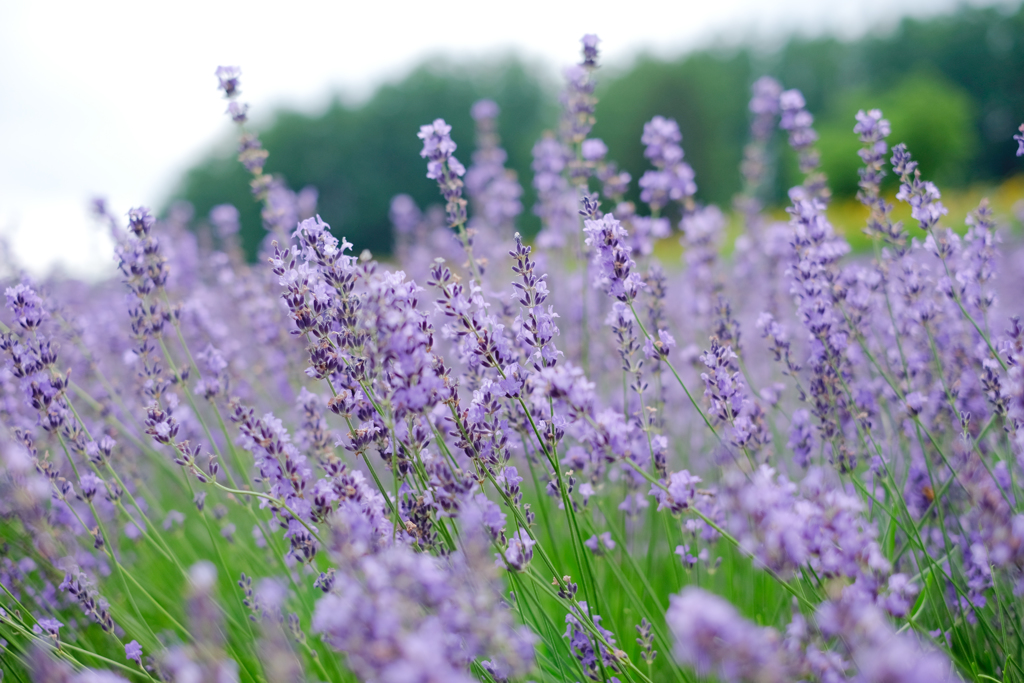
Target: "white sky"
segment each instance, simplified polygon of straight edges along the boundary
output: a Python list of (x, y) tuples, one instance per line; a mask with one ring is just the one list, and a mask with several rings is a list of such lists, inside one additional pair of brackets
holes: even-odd
[[(398, 77), (421, 60), (439, 54), (460, 58), (512, 51), (558, 68), (578, 59), (579, 36), (590, 31), (601, 36), (604, 63), (623, 64), (641, 50), (669, 56), (718, 42), (773, 41), (791, 33), (854, 36), (893, 24), (903, 15), (926, 16), (954, 9), (957, 0), (706, 0), (560, 2), (556, 0), (401, 2), (339, 0), (335, 2), (220, 2), (185, 0), (169, 2), (94, 0), (0, 0), (0, 232), (27, 270), (40, 275), (56, 267), (70, 274), (93, 277), (113, 270), (112, 245), (87, 215), (90, 197), (104, 195), (118, 214), (135, 205), (160, 206), (183, 170), (231, 133), (212, 71), (221, 63), (243, 66), (243, 97), (257, 121), (280, 105), (316, 110), (337, 90), (352, 98), (366, 97), (376, 84)], [(972, 4), (1007, 4), (996, 0), (980, 0)]]

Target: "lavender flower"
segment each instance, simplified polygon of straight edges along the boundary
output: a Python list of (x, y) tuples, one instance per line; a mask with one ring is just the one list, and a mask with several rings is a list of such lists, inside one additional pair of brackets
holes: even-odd
[(424, 142), (420, 155), (428, 160), (427, 178), (438, 181), (441, 192), (447, 203), (448, 221), (451, 226), (462, 225), (466, 219), (466, 202), (462, 197), (463, 184), (461, 177), (466, 173), (466, 169), (453, 154), (457, 146), (450, 136), (451, 126), (445, 123), (443, 119), (437, 119), (431, 124), (421, 126), (417, 136)]
[(892, 162), (895, 172), (901, 176), (901, 183), (897, 198), (910, 204), (912, 217), (919, 222), (921, 229), (927, 232), (935, 226), (940, 218), (949, 212), (939, 200), (942, 195), (933, 183), (921, 180), (920, 172), (917, 168), (917, 163), (910, 160), (910, 155), (907, 151), (906, 145), (901, 143), (893, 148)]
[(670, 202), (681, 202), (687, 205), (697, 188), (694, 181), (695, 175), (691, 167), (682, 160), (684, 156), (682, 147), (678, 144), (683, 139), (676, 121), (656, 115), (651, 121), (645, 124), (641, 140), (645, 147), (645, 157), (650, 159), (656, 170), (646, 172), (640, 179), (641, 199), (651, 206), (652, 211), (657, 212), (666, 206)]
[(811, 430), (809, 410), (801, 409), (793, 412), (788, 445), (793, 453), (794, 462), (802, 468), (806, 469), (810, 463), (810, 456), (813, 445), (813, 434)]
[(578, 65), (568, 68), (563, 72), (567, 84), (560, 96), (563, 112), (560, 124), (560, 136), (565, 143), (575, 145), (581, 144), (595, 123), (594, 114), (597, 100), (593, 95), (596, 84), (592, 74), (596, 66), (598, 37), (589, 33), (581, 39), (583, 50), (583, 61)]
[[(532, 659), (532, 636), (512, 626), (505, 611), (495, 608), (489, 570), (484, 562), (483, 545), (474, 539), (467, 544), (469, 554), (453, 557), (450, 565), (397, 544), (363, 556), (342, 550), (342, 566), (330, 592), (318, 602), (313, 617), (313, 632), (322, 633), (329, 643), (347, 653), (348, 664), (359, 677), (378, 680), (469, 681), (468, 665), (475, 657), (488, 655), (515, 675), (523, 672)], [(467, 530), (478, 526), (469, 524)]]
[(239, 218), (239, 212), (233, 205), (227, 204), (221, 204), (212, 208), (210, 212), (210, 220), (216, 229), (220, 238), (225, 239), (238, 233), (240, 229)]
[(33, 627), (33, 632), (39, 634), (46, 633), (53, 639), (57, 641), (59, 629), (65, 625), (54, 618), (45, 617), (38, 620), (36, 624)]
[(521, 312), (516, 318), (514, 327), (518, 329), (516, 340), (522, 344), (530, 362), (536, 370), (555, 365), (561, 353), (554, 344), (554, 337), (560, 333), (555, 321), (556, 315), (550, 306), (544, 306), (549, 293), (546, 282), (547, 274), (536, 274), (536, 263), (531, 257), (531, 247), (524, 245), (520, 236), (517, 232), (515, 236), (515, 249), (508, 254), (516, 260), (513, 270), (522, 280), (513, 282), (514, 290), (512, 296), (513, 302), (523, 307)]
[(701, 478), (690, 474), (686, 469), (678, 472), (674, 472), (668, 477), (664, 488), (652, 484), (651, 493), (658, 502), (658, 510), (667, 508), (675, 514), (692, 507), (697, 493), (697, 484), (701, 482)]
[[(567, 628), (564, 637), (569, 639), (569, 647), (588, 678), (595, 681), (602, 680), (602, 668), (613, 672), (618, 672), (618, 661), (622, 654), (615, 648), (616, 644), (614, 634), (600, 625), (602, 618), (598, 615), (590, 613), (586, 601), (581, 601), (565, 617)], [(584, 628), (582, 619), (591, 622), (601, 639), (597, 640)]]
[[(536, 627), (566, 618), (565, 643), (545, 643), (541, 675), (612, 681), (645, 678), (619, 645), (611, 623), (627, 628), (641, 617), (591, 581), (646, 553), (650, 569), (725, 590), (733, 604), (692, 587), (673, 597), (665, 619), (638, 620), (636, 650), (654, 681), (679, 664), (724, 681), (915, 681), (1003, 675), (998, 658), (1015, 637), (1007, 595), (1024, 593), (1024, 520), (1017, 494), (1024, 455), (1024, 329), (1012, 315), (1019, 287), (1017, 246), (999, 243), (1000, 216), (984, 202), (969, 217), (965, 236), (940, 227), (942, 199), (903, 146), (888, 149), (889, 125), (877, 109), (856, 114), (861, 147), (860, 195), (882, 247), (877, 261), (843, 261), (850, 248), (826, 219), (827, 188), (818, 168), (813, 121), (802, 96), (767, 77), (754, 82), (742, 194), (734, 205), (747, 226), (731, 258), (722, 258), (727, 214), (693, 202), (694, 181), (675, 121), (655, 116), (641, 138), (651, 165), (638, 190), (653, 210), (643, 216), (627, 198), (630, 180), (593, 134), (598, 40), (585, 35), (580, 63), (568, 71), (560, 125), (533, 148), (542, 231), (532, 247), (513, 231), (522, 195), (498, 138), (498, 105), (485, 99), (472, 107), (477, 142), (470, 170), (463, 172), (448, 125), (440, 119), (420, 130), (428, 170), (449, 207), (424, 210), (402, 194), (391, 203), (399, 266), (391, 269), (333, 233), (316, 212), (316, 190), (295, 191), (264, 171), (267, 153), (256, 135), (242, 130), (240, 155), (261, 206), (270, 268), (245, 262), (238, 247), (239, 211), (222, 204), (209, 213), (212, 241), (180, 203), (163, 220), (137, 206), (114, 238), (122, 287), (8, 276), (0, 348), (0, 518), (4, 519), (0, 624), (41, 646), (4, 662), (6, 675), (65, 683), (116, 680), (107, 672), (73, 671), (66, 658), (88, 662), (86, 627), (124, 648), (123, 669), (171, 681), (331, 678), (310, 636), (337, 651), (355, 678), (380, 681), (525, 680), (532, 672)], [(137, 561), (160, 556), (185, 582), (185, 632), (151, 653), (133, 639), (137, 610), (121, 583), (155, 597), (159, 613), (176, 613)], [(223, 615), (214, 565), (173, 556), (194, 524), (209, 525), (209, 551), (243, 571), (239, 595), (254, 630)], [(773, 222), (761, 206), (771, 176), (771, 136), (777, 120), (797, 153), (806, 180), (791, 191), (790, 223)], [(759, 577), (799, 588), (792, 611), (752, 607), (734, 587)], [(881, 192), (889, 158), (925, 239), (909, 241)], [(249, 124), (237, 67), (216, 71), (229, 113), (240, 129)], [(678, 215), (685, 268), (659, 266), (660, 241), (674, 230)], [(163, 458), (170, 458), (203, 486), (175, 493)], [(699, 411), (679, 409), (696, 377), (705, 385)], [(183, 495), (197, 507), (189, 516), (165, 506)], [(621, 576), (645, 601), (642, 577), (631, 569)], [(526, 585), (555, 577), (549, 600)], [(735, 553), (750, 557), (720, 574), (719, 561)], [(917, 639), (928, 628), (938, 648)], [(753, 324), (762, 339), (740, 337)]]
[(780, 649), (780, 638), (773, 629), (760, 628), (742, 618), (728, 602), (696, 587), (687, 587), (680, 594), (670, 596), (670, 606), (665, 618), (675, 638), (675, 654), (684, 662), (694, 667), (701, 676), (712, 674), (730, 683), (742, 681), (779, 682), (794, 680)]
[(133, 660), (137, 662), (142, 667), (142, 647), (135, 639), (126, 644), (125, 647), (125, 658), (130, 661)]
[(240, 67), (234, 66), (218, 66), (214, 74), (218, 78), (219, 88), (224, 92), (225, 97), (232, 98), (239, 94), (239, 81), (241, 73)]
[(470, 228), (478, 233), (477, 242), (483, 242), (481, 248), (491, 250), (491, 246), (501, 240), (510, 230), (522, 208), (520, 198), (523, 193), (514, 173), (504, 167), (508, 155), (501, 147), (495, 124), (500, 108), (491, 100), (481, 100), (473, 105), (472, 114), (477, 126), (477, 148), (473, 155), (473, 163), (465, 175), (466, 190), (470, 198), (476, 205), (474, 218), (470, 221)]
[(596, 555), (603, 555), (606, 550), (610, 551), (615, 549), (616, 544), (612, 537), (610, 532), (604, 532), (601, 534), (592, 536), (583, 543)]
[(631, 256), (632, 248), (625, 243), (629, 234), (613, 214), (606, 214), (601, 219), (585, 219), (586, 244), (594, 248), (595, 280), (608, 295), (628, 304), (636, 298), (638, 291), (646, 286), (639, 274), (635, 271), (636, 265)]
[(595, 34), (587, 34), (582, 37), (580, 41), (583, 46), (583, 65), (586, 67), (592, 67), (596, 66), (598, 51), (597, 47), (600, 40)]

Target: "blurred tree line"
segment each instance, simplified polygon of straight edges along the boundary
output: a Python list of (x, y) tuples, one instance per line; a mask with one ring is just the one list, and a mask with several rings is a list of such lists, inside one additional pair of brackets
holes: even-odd
[[(1024, 115), (1024, 6), (1014, 10), (963, 8), (951, 15), (927, 20), (904, 19), (893, 32), (852, 41), (794, 38), (769, 55), (748, 48), (699, 51), (668, 61), (642, 56), (626, 69), (602, 72), (594, 136), (604, 139), (615, 159), (637, 179), (647, 167), (639, 137), (644, 123), (658, 113), (679, 121), (687, 158), (697, 173), (698, 199), (727, 206), (740, 186), (738, 167), (747, 137), (749, 85), (763, 73), (777, 77), (786, 88), (800, 88), (816, 118), (824, 168), (838, 197), (856, 193), (859, 142), (852, 132), (856, 110), (881, 107), (892, 124), (891, 143), (906, 142), (925, 176), (947, 187), (1000, 179), (1018, 170), (1011, 137)], [(349, 106), (336, 97), (324, 113), (314, 116), (292, 111), (279, 111), (259, 133), (270, 155), (266, 170), (282, 175), (294, 190), (310, 184), (319, 190), (319, 213), (359, 249), (388, 252), (392, 240), (387, 210), (392, 196), (405, 191), (422, 206), (439, 201), (435, 184), (426, 179), (416, 136), (419, 126), (441, 116), (452, 125), (460, 159), (469, 166), (474, 134), (469, 110), (473, 102), (487, 96), (501, 106), (499, 125), (503, 143), (526, 191), (520, 229), (529, 234), (536, 229), (530, 166), (532, 145), (545, 129), (557, 126), (557, 87), (539, 67), (508, 58), (487, 64), (433, 63), (421, 66), (400, 81), (380, 87), (363, 105)], [(216, 204), (230, 202), (240, 209), (246, 250), (253, 255), (263, 234), (258, 208), (248, 192), (247, 175), (232, 155), (212, 154), (185, 174), (173, 198), (189, 200), (202, 217)], [(796, 183), (796, 164), (779, 144), (780, 164), (774, 183), (774, 199), (783, 200), (786, 188)]]

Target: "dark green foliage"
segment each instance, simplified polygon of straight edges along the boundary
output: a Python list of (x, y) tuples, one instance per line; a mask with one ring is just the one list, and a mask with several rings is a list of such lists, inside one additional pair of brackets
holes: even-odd
[[(323, 115), (313, 116), (290, 111), (279, 112), (270, 126), (260, 132), (263, 145), (270, 153), (266, 171), (281, 175), (295, 191), (311, 184), (319, 190), (319, 211), (338, 233), (353, 242), (357, 251), (389, 252), (392, 234), (388, 217), (389, 200), (401, 191), (412, 195), (421, 206), (438, 202), (436, 183), (426, 179), (425, 163), (418, 157), (422, 142), (415, 136), (420, 126), (441, 117), (453, 125), (453, 136), (459, 145), (457, 156), (469, 167), (474, 140), (474, 126), (468, 110), (476, 100), (487, 97), (495, 100), (502, 109), (500, 130), (512, 169), (529, 169), (532, 144), (557, 115), (551, 95), (544, 91), (537, 71), (515, 60), (471, 67), (442, 64), (420, 67), (399, 82), (381, 87), (367, 103), (353, 108), (336, 99)], [(248, 192), (248, 175), (232, 157), (210, 158), (188, 172), (176, 196), (193, 202), (198, 216), (205, 216), (216, 203), (233, 202), (240, 210), (247, 253), (254, 255), (263, 233), (258, 209)], [(533, 206), (531, 193), (524, 197), (526, 206)]]
[[(657, 113), (678, 120), (687, 157), (697, 174), (698, 200), (727, 206), (740, 187), (738, 167), (747, 137), (749, 86), (761, 74), (777, 76), (786, 88), (800, 88), (821, 134), (822, 163), (837, 196), (852, 196), (856, 191), (859, 144), (852, 132), (855, 110), (881, 107), (892, 123), (892, 143), (906, 142), (925, 175), (946, 187), (1003, 178), (1019, 169), (1011, 137), (1024, 115), (1024, 10), (966, 9), (944, 18), (903, 21), (890, 33), (846, 43), (833, 39), (792, 39), (772, 55), (761, 55), (750, 49), (700, 51), (669, 62), (643, 56), (626, 71), (601, 71), (595, 135), (605, 141), (613, 158), (637, 180), (648, 167), (640, 140), (643, 124)], [(439, 201), (434, 183), (426, 181), (416, 130), (439, 116), (452, 124), (459, 157), (468, 167), (474, 141), (469, 106), (480, 97), (494, 98), (501, 107), (500, 130), (509, 155), (509, 167), (517, 170), (526, 191), (519, 230), (535, 232), (530, 149), (542, 130), (557, 126), (555, 89), (543, 83), (538, 71), (512, 59), (481, 66), (432, 65), (419, 67), (400, 82), (384, 86), (364, 105), (352, 108), (337, 100), (320, 116), (281, 111), (261, 133), (270, 155), (267, 170), (282, 174), (294, 190), (311, 183), (320, 191), (320, 212), (336, 231), (362, 248), (380, 252), (390, 249), (389, 200), (400, 191), (411, 194), (422, 207)], [(247, 251), (254, 255), (262, 232), (258, 211), (248, 192), (246, 174), (233, 159), (213, 156), (189, 171), (174, 197), (189, 199), (203, 217), (216, 202), (231, 201), (241, 210)], [(773, 183), (774, 200), (784, 200), (786, 189), (797, 181), (795, 162), (782, 165)]]
[[(923, 174), (943, 187), (960, 187), (970, 178), (971, 160), (978, 152), (978, 136), (975, 129), (976, 107), (972, 99), (964, 90), (941, 77), (927, 73), (914, 73), (883, 93), (873, 93), (864, 89), (851, 90), (839, 99), (840, 105), (819, 125), (820, 141), (824, 172), (828, 175), (833, 193), (839, 196), (851, 196), (857, 192), (858, 170), (863, 164), (857, 154), (861, 142), (851, 133), (853, 117), (848, 114), (859, 109), (881, 108), (891, 124), (893, 145), (903, 141), (914, 152)], [(796, 184), (799, 173), (794, 164), (789, 178), (790, 184)], [(895, 177), (889, 177), (889, 186), (895, 191), (897, 185)]]
[(738, 169), (748, 128), (747, 104), (750, 84), (755, 77), (748, 53), (722, 54), (702, 51), (675, 62), (663, 62), (648, 58), (641, 59), (627, 72), (609, 79), (606, 86), (599, 91), (600, 101), (593, 135), (606, 141), (612, 157), (637, 180), (651, 164), (643, 157), (644, 148), (640, 141), (644, 123), (657, 115), (676, 119), (680, 126), (686, 158), (697, 173), (698, 196), (702, 201), (727, 205), (739, 187)]

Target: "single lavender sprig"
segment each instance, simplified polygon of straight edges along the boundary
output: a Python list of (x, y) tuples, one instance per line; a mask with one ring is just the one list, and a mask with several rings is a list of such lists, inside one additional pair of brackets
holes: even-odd
[(780, 111), (780, 97), (783, 91), (781, 84), (770, 76), (762, 76), (751, 86), (752, 94), (748, 107), (753, 116), (751, 123), (751, 141), (744, 149), (744, 159), (741, 165), (741, 171), (747, 188), (746, 193), (750, 198), (756, 198), (756, 194), (768, 169), (766, 144), (775, 126), (775, 120)]
[(503, 237), (502, 233), (510, 228), (522, 209), (521, 201), (522, 189), (517, 180), (514, 172), (505, 168), (507, 153), (500, 146), (500, 140), (497, 133), (497, 118), (500, 110), (492, 100), (481, 100), (474, 104), (471, 112), (477, 127), (477, 148), (472, 155), (473, 163), (466, 173), (465, 184), (468, 196), (479, 205), (479, 217), (486, 227), (495, 232), (488, 236), (488, 241), (498, 241)]
[(768, 683), (781, 683), (794, 679), (780, 646), (778, 633), (771, 629), (757, 627), (740, 616), (732, 605), (723, 599), (695, 587), (687, 587), (680, 594), (670, 596), (671, 603), (665, 618), (676, 639), (675, 653), (680, 660), (694, 667), (700, 676), (713, 674), (729, 683), (756, 681)]
[(595, 268), (595, 280), (608, 295), (628, 304), (634, 300), (641, 289), (647, 285), (636, 271), (636, 265), (631, 256), (632, 248), (627, 243), (628, 233), (613, 214), (607, 214), (598, 219), (588, 217), (584, 222), (584, 231), (587, 235), (586, 244), (594, 249), (593, 261)]
[(869, 235), (877, 234), (882, 236), (887, 242), (898, 250), (903, 250), (906, 241), (900, 222), (893, 223), (891, 219), (892, 205), (880, 196), (881, 183), (886, 173), (884, 167), (885, 156), (888, 149), (886, 139), (891, 131), (889, 121), (883, 118), (880, 110), (874, 109), (867, 112), (859, 111), (856, 116), (857, 123), (853, 129), (864, 146), (858, 153), (864, 163), (864, 167), (858, 169), (859, 181), (858, 200), (868, 208), (870, 213), (866, 230)]
[(649, 204), (655, 215), (672, 202), (679, 202), (687, 212), (692, 208), (692, 196), (696, 193), (695, 173), (689, 165), (683, 161), (684, 153), (680, 144), (682, 136), (675, 120), (656, 115), (651, 121), (645, 124), (641, 141), (645, 146), (644, 156), (650, 160), (656, 170), (646, 171), (639, 181), (641, 192), (641, 200)]
[(799, 186), (802, 193), (801, 198), (826, 201), (830, 195), (825, 176), (818, 171), (820, 164), (820, 154), (814, 145), (819, 138), (813, 127), (814, 116), (806, 109), (806, 102), (800, 90), (792, 89), (780, 93), (779, 100), (781, 115), (779, 125), (781, 129), (787, 131), (789, 144), (798, 154), (800, 171), (806, 175), (803, 185)]
[(423, 141), (423, 148), (420, 153), (421, 157), (428, 159), (427, 178), (437, 181), (442, 194), (447, 203), (448, 220), (451, 227), (463, 226), (466, 220), (466, 202), (462, 197), (463, 182), (460, 177), (466, 174), (466, 169), (453, 154), (457, 146), (450, 136), (451, 126), (445, 123), (443, 119), (436, 119), (433, 123), (422, 126), (417, 136)]
[(514, 237), (516, 248), (508, 253), (516, 262), (512, 269), (521, 279), (513, 282), (512, 300), (523, 308), (515, 321), (515, 326), (518, 330), (516, 338), (523, 346), (528, 355), (528, 362), (538, 371), (543, 367), (550, 367), (555, 365), (562, 354), (555, 345), (554, 338), (560, 333), (555, 321), (557, 316), (550, 305), (544, 306), (549, 293), (546, 282), (547, 274), (537, 274), (536, 263), (531, 257), (532, 247), (523, 244), (520, 234), (516, 233)]
[(594, 92), (596, 83), (592, 75), (597, 66), (597, 62), (599, 37), (588, 33), (581, 40), (583, 56), (581, 63), (565, 70), (566, 86), (559, 97), (564, 111), (560, 124), (560, 136), (566, 144), (575, 146), (583, 142), (595, 122), (594, 113), (597, 101)]
[(453, 154), (457, 146), (450, 136), (451, 126), (445, 123), (443, 119), (437, 119), (431, 124), (421, 126), (418, 136), (423, 142), (423, 148), (420, 153), (421, 157), (428, 159), (427, 178), (437, 181), (441, 193), (446, 202), (446, 210), (449, 227), (456, 230), (467, 256), (469, 269), (478, 283), (482, 276), (484, 265), (473, 253), (473, 234), (467, 230), (467, 200), (461, 196), (464, 186), (461, 176), (465, 175), (466, 169)]
[(936, 186), (931, 181), (922, 181), (917, 162), (911, 160), (911, 156), (905, 144), (901, 143), (894, 147), (891, 161), (895, 172), (900, 176), (901, 183), (897, 198), (910, 204), (912, 216), (918, 222), (921, 229), (926, 232), (930, 231), (938, 222), (940, 218), (949, 212), (940, 200), (941, 194)]

